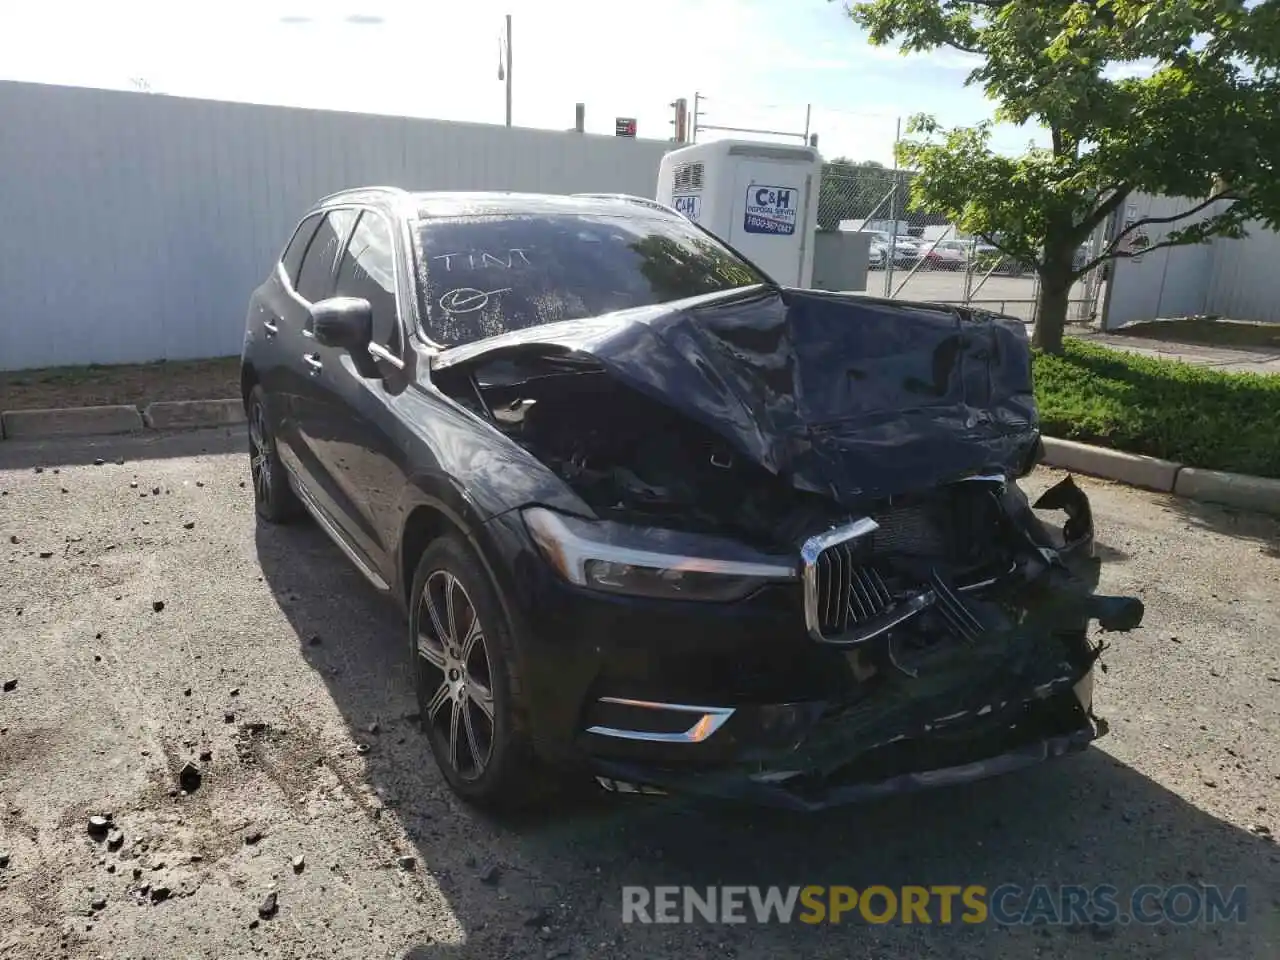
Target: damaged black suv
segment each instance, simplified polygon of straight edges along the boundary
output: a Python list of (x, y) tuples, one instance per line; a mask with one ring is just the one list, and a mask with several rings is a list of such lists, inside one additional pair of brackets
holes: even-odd
[(242, 369), (256, 510), (271, 523), (308, 511), (373, 585), (405, 605), (423, 722), (437, 763), (455, 792), (478, 803), (507, 804), (530, 794), (546, 768), (589, 769), (607, 789), (639, 793), (688, 792), (804, 808), (992, 775), (1083, 747), (1098, 733), (1091, 712), (1092, 667), (1100, 648), (1088, 625), (1127, 630), (1142, 619), (1138, 600), (1098, 596), (1089, 501), (1068, 478), (1031, 507), (1015, 481), (1034, 467), (1040, 448), (1027, 339), (1019, 323), (962, 309), (781, 288), (735, 251), (673, 211), (634, 197), (416, 193), (374, 187), (327, 197), (304, 218), (248, 310)]

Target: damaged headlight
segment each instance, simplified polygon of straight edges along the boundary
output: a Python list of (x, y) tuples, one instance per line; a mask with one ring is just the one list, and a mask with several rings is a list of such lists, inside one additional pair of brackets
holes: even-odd
[(767, 582), (794, 580), (798, 575), (795, 561), (759, 553), (744, 545), (714, 537), (653, 527), (641, 528), (605, 521), (589, 521), (540, 508), (523, 510), (525, 523), (544, 558), (570, 583), (607, 592), (652, 598), (726, 602), (743, 598)]

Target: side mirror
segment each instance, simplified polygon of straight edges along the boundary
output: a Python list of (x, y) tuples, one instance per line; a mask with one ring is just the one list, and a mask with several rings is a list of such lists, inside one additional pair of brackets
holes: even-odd
[(370, 302), (362, 298), (334, 297), (314, 303), (310, 309), (313, 333), (316, 341), (325, 346), (345, 349), (354, 354), (362, 354), (367, 350), (372, 334), (372, 312)]

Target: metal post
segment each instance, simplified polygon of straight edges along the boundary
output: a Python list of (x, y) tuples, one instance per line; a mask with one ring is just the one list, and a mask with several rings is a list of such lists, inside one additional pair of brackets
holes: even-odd
[(893, 289), (892, 283), (896, 254), (897, 216), (897, 194), (898, 186), (895, 168), (894, 180), (891, 185), (889, 211), (890, 220), (893, 225), (888, 249), (886, 253), (885, 278), (883, 294), (886, 298), (890, 297)]
[(972, 298), (973, 271), (976, 267), (977, 245), (977, 239), (975, 235), (969, 242), (969, 249), (966, 255), (963, 295), (962, 303), (968, 305)]
[(506, 100), (505, 118), (507, 127), (512, 127), (512, 16), (508, 13), (505, 18), (506, 34), (505, 78), (506, 86), (505, 94)]
[(811, 104), (806, 104), (806, 114), (804, 138), (805, 142), (807, 143), (809, 139), (811, 115)]
[(692, 122), (692, 142), (696, 144), (699, 129), (700, 109), (700, 104), (702, 97), (701, 93), (695, 92)]

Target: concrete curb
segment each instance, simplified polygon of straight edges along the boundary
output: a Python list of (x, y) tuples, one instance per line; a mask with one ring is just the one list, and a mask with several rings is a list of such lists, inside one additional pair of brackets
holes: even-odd
[(1097, 447), (1073, 441), (1043, 437), (1046, 464), (1090, 475), (1118, 481), (1158, 492), (1173, 492), (1177, 475), (1183, 465), (1174, 462)]
[(143, 422), (137, 407), (126, 405), (111, 405), (74, 408), (12, 411), (0, 413), (4, 439), (36, 439), (130, 433), (143, 430)]
[[(1188, 467), (1169, 461), (1107, 449), (1073, 441), (1044, 437), (1045, 464), (1146, 489), (1280, 516), (1280, 480)], [(137, 407), (124, 405), (45, 410), (0, 412), (0, 439), (31, 440), (62, 437), (128, 433), (151, 430), (178, 430), (239, 425), (245, 421), (242, 401), (235, 398), (217, 400), (152, 402), (141, 414)]]
[(1273, 514), (1280, 515), (1280, 480), (1188, 467), (1183, 467), (1175, 480), (1174, 493), (1180, 496)]
[(1072, 441), (1044, 437), (1045, 464), (1051, 466), (1191, 499), (1280, 516), (1280, 480), (1184, 466), (1178, 463), (1096, 447)]
[(152, 402), (143, 410), (143, 418), (147, 426), (153, 429), (193, 429), (241, 424), (245, 422), (244, 403), (236, 399), (219, 400), (171, 401)]

